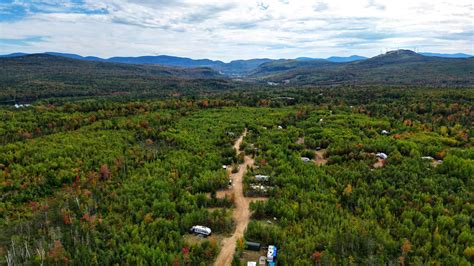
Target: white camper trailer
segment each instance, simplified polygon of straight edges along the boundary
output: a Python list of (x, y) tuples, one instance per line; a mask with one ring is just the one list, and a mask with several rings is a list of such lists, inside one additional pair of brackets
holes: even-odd
[(211, 235), (212, 233), (211, 229), (207, 227), (198, 225), (194, 225), (190, 230), (190, 232), (196, 234), (201, 235), (207, 237)]
[(262, 175), (258, 174), (260, 175), (255, 175), (255, 177), (256, 181), (260, 181), (260, 182), (264, 181), (268, 181), (270, 177), (266, 175)]

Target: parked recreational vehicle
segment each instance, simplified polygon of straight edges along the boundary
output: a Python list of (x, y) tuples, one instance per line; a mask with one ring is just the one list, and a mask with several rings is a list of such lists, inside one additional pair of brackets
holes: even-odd
[(262, 175), (258, 174), (260, 175), (255, 175), (255, 177), (256, 181), (260, 181), (260, 182), (264, 181), (268, 181), (270, 177), (266, 175)]
[(190, 232), (195, 234), (202, 235), (206, 237), (211, 235), (212, 232), (210, 228), (204, 226), (196, 225), (190, 229)]

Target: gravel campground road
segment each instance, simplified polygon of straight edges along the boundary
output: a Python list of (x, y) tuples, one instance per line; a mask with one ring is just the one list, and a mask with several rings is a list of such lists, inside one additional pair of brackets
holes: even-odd
[[(216, 266), (224, 266), (231, 265), (236, 247), (237, 240), (243, 237), (251, 215), (249, 208), (249, 199), (244, 197), (243, 190), (243, 177), (248, 167), (252, 167), (255, 161), (249, 156), (245, 156), (243, 163), (239, 165), (239, 171), (231, 176), (233, 183), (232, 189), (234, 194), (234, 200), (235, 208), (233, 213), (233, 217), (236, 227), (234, 232), (231, 237), (229, 237), (223, 240), (221, 250), (214, 264)], [(234, 148), (240, 153), (240, 145), (247, 133), (247, 128), (235, 143)]]

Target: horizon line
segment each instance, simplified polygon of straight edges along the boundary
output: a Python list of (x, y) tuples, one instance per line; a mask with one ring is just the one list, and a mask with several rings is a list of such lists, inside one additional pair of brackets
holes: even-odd
[(16, 54), (34, 55), (35, 54), (50, 54), (54, 53), (58, 54), (73, 55), (79, 56), (84, 58), (88, 58), (93, 57), (105, 60), (109, 60), (113, 58), (122, 57), (129, 57), (133, 58), (146, 57), (155, 57), (164, 56), (187, 59), (195, 60), (208, 60), (212, 61), (217, 62), (229, 63), (233, 61), (266, 59), (271, 60), (295, 60), (301, 58), (305, 58), (319, 60), (317, 59), (326, 60), (333, 57), (347, 58), (357, 56), (367, 58), (367, 59), (393, 51), (402, 50), (408, 50), (414, 52), (418, 54), (429, 54), (452, 55), (466, 55), (470, 57), (474, 57), (474, 55), (464, 52), (445, 53), (435, 52), (430, 52), (426, 51), (418, 52), (412, 49), (407, 49), (401, 48), (399, 49), (387, 50), (378, 54), (369, 57), (356, 54), (346, 55), (332, 55), (328, 57), (320, 57), (302, 56), (298, 56), (294, 58), (279, 58), (259, 57), (243, 59), (225, 60), (206, 58), (198, 58), (176, 55), (165, 54), (161, 54), (135, 55), (118, 55), (110, 57), (104, 57), (93, 55), (83, 55), (78, 53), (70, 52), (55, 52), (53, 51), (35, 52), (28, 53), (24, 52), (18, 52), (4, 53), (0, 54), (0, 57), (3, 57)]

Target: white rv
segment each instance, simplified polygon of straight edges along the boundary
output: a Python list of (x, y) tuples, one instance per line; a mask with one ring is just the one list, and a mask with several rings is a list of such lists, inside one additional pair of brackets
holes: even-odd
[(190, 232), (196, 234), (201, 235), (207, 237), (211, 235), (212, 233), (211, 229), (207, 227), (198, 225), (194, 225), (190, 230)]
[(255, 175), (256, 182), (257, 181), (268, 181), (270, 177), (266, 175), (262, 175), (258, 174), (260, 175)]

